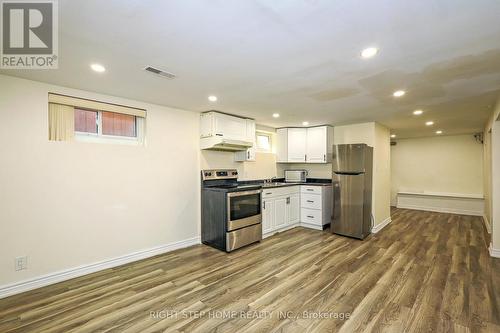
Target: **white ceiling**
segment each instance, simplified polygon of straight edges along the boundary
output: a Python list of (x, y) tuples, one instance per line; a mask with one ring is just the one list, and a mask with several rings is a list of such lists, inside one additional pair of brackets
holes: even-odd
[[(368, 121), (380, 121), (401, 137), (432, 135), (436, 129), (442, 129), (446, 134), (475, 132), (481, 130), (500, 92), (500, 0), (425, 0), (417, 1), (383, 0), (374, 1), (358, 0), (312, 0), (292, 1), (242, 0), (236, 1), (210, 0), (144, 1), (139, 0), (91, 1), (59, 0), (59, 70), (2, 70), (3, 74), (21, 77), (196, 111), (213, 109), (256, 118), (258, 123), (273, 126), (299, 125), (306, 120), (311, 124), (343, 124)], [(148, 64), (177, 74), (177, 79), (168, 80), (143, 71)], [(359, 58), (360, 50), (373, 44), (381, 49), (375, 58), (367, 60)], [(103, 75), (88, 70), (91, 62), (100, 62), (108, 69)], [(407, 94), (396, 101), (391, 93), (398, 89), (407, 89)], [(209, 103), (206, 97), (211, 94), (218, 95), (218, 103)], [(420, 117), (411, 115), (414, 109), (422, 109), (426, 112)], [(436, 121), (432, 129), (423, 125), (426, 120)], [(274, 111), (282, 114), (278, 120), (271, 117)]]

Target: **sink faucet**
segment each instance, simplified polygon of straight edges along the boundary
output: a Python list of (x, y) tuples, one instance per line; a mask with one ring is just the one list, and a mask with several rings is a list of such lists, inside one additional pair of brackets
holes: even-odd
[(269, 179), (265, 179), (264, 182), (264, 183), (268, 184), (274, 182), (277, 177), (273, 176), (275, 177), (273, 177)]

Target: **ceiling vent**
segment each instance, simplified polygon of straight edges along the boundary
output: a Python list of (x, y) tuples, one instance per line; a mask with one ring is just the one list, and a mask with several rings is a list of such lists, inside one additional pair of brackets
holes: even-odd
[(151, 66), (148, 66), (144, 68), (144, 70), (164, 77), (169, 79), (173, 79), (176, 78), (176, 75), (172, 73), (168, 72), (165, 71)]

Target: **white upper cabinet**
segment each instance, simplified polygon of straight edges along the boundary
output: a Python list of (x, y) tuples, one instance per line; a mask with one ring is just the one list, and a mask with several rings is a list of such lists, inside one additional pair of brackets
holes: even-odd
[(248, 141), (247, 126), (247, 119), (215, 112), (209, 112), (201, 114), (200, 133), (200, 137), (203, 138), (216, 136), (234, 140)]
[(277, 143), (276, 148), (277, 162), (288, 163), (331, 163), (333, 139), (333, 128), (330, 126), (319, 126), (308, 128), (282, 128), (277, 130)]
[(252, 119), (246, 119), (246, 132), (247, 140), (250, 141), (254, 142), (255, 145), (256, 133), (256, 125), (254, 120)]
[(241, 151), (235, 152), (235, 161), (239, 162), (250, 161), (255, 161), (256, 155), (256, 125), (254, 120), (250, 119), (246, 119), (246, 140), (252, 142), (253, 146), (245, 150)]
[(306, 162), (307, 132), (307, 128), (288, 128), (288, 162), (295, 162), (302, 163)]
[(321, 126), (315, 127), (307, 128), (307, 142), (306, 163), (327, 163), (331, 162), (331, 157), (333, 141), (333, 128), (330, 126)]
[(288, 128), (279, 128), (281, 129), (277, 129), (276, 141), (275, 145), (276, 149), (276, 156), (277, 162), (281, 162), (284, 163), (288, 162)]

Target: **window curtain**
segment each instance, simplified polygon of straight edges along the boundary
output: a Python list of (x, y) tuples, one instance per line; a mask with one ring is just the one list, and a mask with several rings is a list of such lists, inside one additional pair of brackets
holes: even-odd
[(58, 141), (63, 141), (72, 140), (74, 136), (74, 107), (71, 106), (52, 103), (49, 103), (49, 140)]

